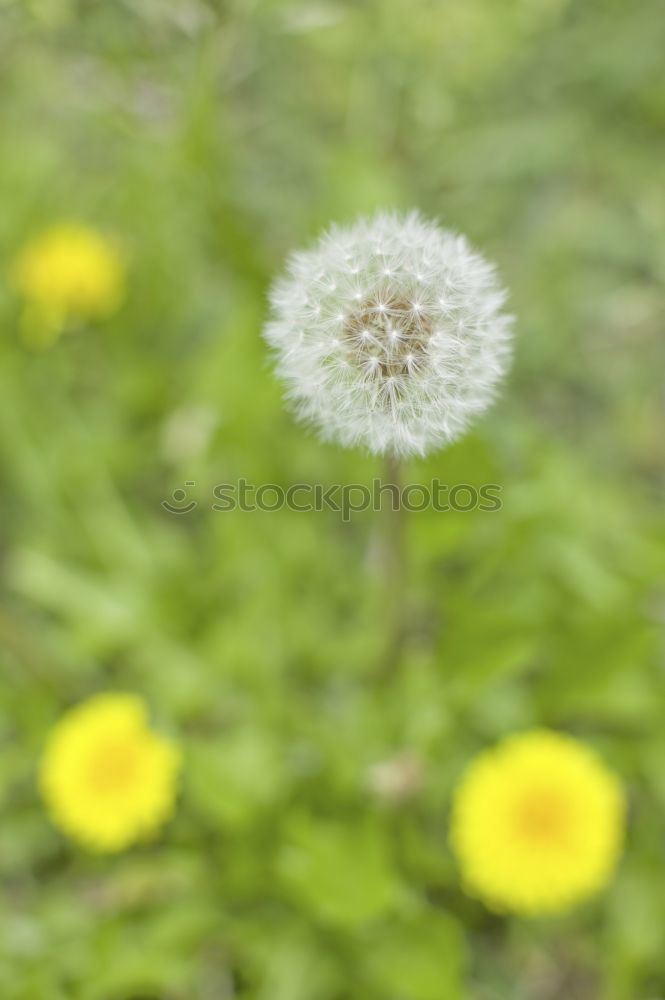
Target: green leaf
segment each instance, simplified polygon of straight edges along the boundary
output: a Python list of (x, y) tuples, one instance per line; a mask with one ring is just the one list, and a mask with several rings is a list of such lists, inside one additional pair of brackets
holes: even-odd
[(289, 825), (285, 844), (278, 861), (278, 872), (285, 889), (314, 916), (324, 922), (346, 927), (359, 927), (376, 919), (391, 909), (396, 901), (399, 887), (381, 828), (373, 823), (352, 821), (345, 825), (335, 821), (317, 821), (301, 815)]
[(381, 930), (367, 947), (364, 954), (364, 966), (370, 981), (384, 999), (397, 1000), (454, 1000), (467, 996), (463, 988), (465, 952), (462, 930), (454, 919), (441, 911), (427, 910), (414, 922), (406, 924), (393, 924)]

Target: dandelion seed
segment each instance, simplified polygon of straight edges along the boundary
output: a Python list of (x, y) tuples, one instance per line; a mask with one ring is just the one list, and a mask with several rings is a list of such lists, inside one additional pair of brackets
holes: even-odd
[[(362, 444), (375, 453), (421, 454), (457, 439), (490, 404), (510, 361), (511, 317), (500, 310), (505, 297), (492, 267), (461, 238), (414, 214), (403, 216), (386, 213), (360, 220), (349, 228), (333, 227), (311, 250), (291, 256), (286, 277), (277, 282), (271, 294), (272, 314), (264, 333), (275, 353), (278, 373), (286, 383), (288, 396), (300, 418), (315, 424), (324, 437), (349, 445)], [(303, 296), (321, 306), (318, 315), (302, 307)], [(321, 351), (321, 340), (329, 337), (331, 350)], [(360, 273), (358, 284), (349, 278), (349, 271)], [(455, 289), (455, 309), (451, 308), (451, 289)], [(302, 340), (296, 341), (296, 330), (303, 330)], [(357, 266), (348, 267), (349, 255)], [(328, 332), (336, 324), (335, 338)]]

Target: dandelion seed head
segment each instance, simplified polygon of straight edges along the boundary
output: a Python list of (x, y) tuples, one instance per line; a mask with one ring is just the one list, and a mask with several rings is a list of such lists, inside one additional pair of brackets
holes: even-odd
[(506, 295), (495, 275), (494, 267), (470, 247), (465, 239), (413, 214), (381, 213), (346, 227), (332, 227), (311, 250), (291, 255), (285, 276), (274, 285), (271, 295), (272, 314), (264, 333), (276, 356), (277, 371), (286, 384), (287, 393), (299, 417), (316, 425), (323, 437), (349, 445), (364, 445), (374, 453), (421, 454), (457, 439), (491, 402), (510, 361), (511, 317), (502, 311)]

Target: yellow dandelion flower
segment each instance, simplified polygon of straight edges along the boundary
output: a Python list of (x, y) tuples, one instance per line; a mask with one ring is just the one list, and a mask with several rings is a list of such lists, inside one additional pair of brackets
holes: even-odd
[(146, 706), (140, 697), (131, 694), (105, 693), (96, 696), (69, 711), (55, 726), (48, 741), (41, 764), (39, 778), (41, 791), (54, 823), (70, 836), (89, 847), (101, 851), (121, 850), (136, 841), (149, 838), (173, 811), (180, 758), (177, 748), (148, 728)]
[(67, 325), (78, 321), (99, 319), (111, 314), (121, 303), (124, 292), (124, 267), (122, 259), (115, 247), (96, 231), (78, 223), (62, 223), (46, 230), (26, 245), (17, 257), (14, 269), (15, 285), (27, 304), (24, 319), (24, 332), (34, 343), (44, 345), (56, 339)]
[(470, 894), (481, 897), (492, 908), (530, 914), (560, 911), (593, 894), (609, 882), (623, 845), (625, 819), (625, 801), (621, 784), (589, 747), (566, 735), (542, 729), (509, 737), (498, 746), (479, 755), (469, 767), (456, 792), (453, 805), (451, 842), (460, 864), (465, 885)]

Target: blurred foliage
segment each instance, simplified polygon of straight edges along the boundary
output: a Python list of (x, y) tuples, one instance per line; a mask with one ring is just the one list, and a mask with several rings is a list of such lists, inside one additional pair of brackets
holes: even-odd
[[(569, 1000), (644, 1000), (665, 995), (663, 958), (665, 827), (663, 417), (665, 230), (663, 53), (665, 25), (661, 0), (398, 0), (279, 2), (275, 0), (0, 0), (0, 320), (0, 434), (3, 501), (0, 750), (0, 996), (5, 1000)], [(409, 469), (410, 480), (503, 484), (501, 513), (415, 513), (411, 518), (410, 635), (396, 676), (378, 681), (373, 669), (384, 626), (374, 581), (375, 525), (366, 513), (344, 525), (336, 514), (213, 512), (213, 486), (243, 476), (253, 482), (367, 482), (380, 471), (377, 461), (316, 442), (285, 413), (260, 337), (266, 285), (288, 251), (329, 221), (387, 205), (415, 207), (461, 230), (499, 262), (519, 321), (516, 365), (502, 400), (471, 436)], [(462, 895), (447, 843), (448, 794), (470, 754), (507, 731), (537, 724), (565, 728), (596, 746), (630, 786), (629, 845), (617, 882), (603, 898), (563, 919), (533, 922), (499, 919)], [(186, 752), (179, 814), (158, 843), (108, 860), (80, 853), (49, 826), (36, 794), (35, 767), (47, 730), (67, 706), (104, 688), (139, 691)], [(116, 316), (33, 353), (20, 341), (20, 309), (7, 276), (23, 241), (59, 219), (83, 218), (120, 242), (129, 260), (129, 298)], [(384, 801), (368, 777), (373, 767), (406, 752), (419, 760), (423, 778), (403, 802)], [(184, 483), (198, 509), (180, 517), (160, 507)]]

